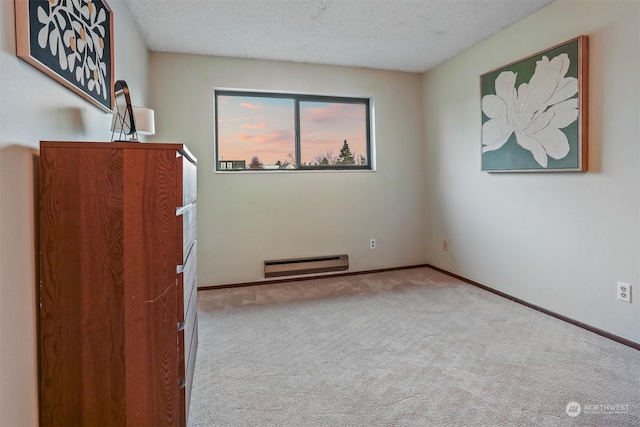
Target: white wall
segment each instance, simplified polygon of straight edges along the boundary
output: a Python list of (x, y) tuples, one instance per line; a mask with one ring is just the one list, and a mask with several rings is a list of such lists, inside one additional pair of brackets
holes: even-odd
[[(424, 122), (427, 166), (426, 193), (428, 197), (427, 226), (428, 262), (432, 264), (561, 314), (634, 341), (640, 342), (640, 135), (640, 3), (608, 1), (558, 1), (424, 75)], [(481, 119), (478, 75), (583, 34), (590, 36), (589, 129), (589, 173), (551, 173), (492, 174), (480, 172)], [(615, 288), (617, 280), (633, 284), (633, 305), (616, 301)], [(441, 250), (442, 239), (449, 239), (449, 252)]]
[[(198, 159), (198, 277), (200, 286), (258, 281), (263, 279), (263, 260), (345, 253), (350, 255), (350, 272), (423, 263), (425, 259), (424, 222), (425, 207), (422, 126), (421, 75), (416, 74), (319, 65), (156, 53), (151, 53), (150, 102), (156, 113), (156, 141), (179, 141), (185, 143)], [(269, 172), (213, 174), (214, 128), (213, 94), (215, 87), (372, 97), (375, 107), (375, 137), (377, 172)], [(368, 248), (370, 238), (377, 238), (378, 248), (372, 251)]]
[[(33, 426), (38, 424), (37, 417), (36, 303), (35, 297), (37, 256), (36, 252), (35, 179), (34, 165), (40, 140), (87, 140), (110, 141), (110, 116), (15, 56), (14, 0), (0, 0), (0, 422), (1, 426)], [(131, 90), (134, 103), (146, 103), (148, 52), (123, 4), (117, 0), (108, 0), (114, 13), (115, 33), (115, 78), (126, 80)]]

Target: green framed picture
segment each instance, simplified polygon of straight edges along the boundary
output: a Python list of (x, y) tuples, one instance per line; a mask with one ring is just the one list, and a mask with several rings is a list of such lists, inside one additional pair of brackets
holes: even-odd
[(588, 36), (580, 36), (566, 42), (484, 74), (480, 76), (482, 123), (482, 171), (493, 172), (538, 172), (587, 171)]

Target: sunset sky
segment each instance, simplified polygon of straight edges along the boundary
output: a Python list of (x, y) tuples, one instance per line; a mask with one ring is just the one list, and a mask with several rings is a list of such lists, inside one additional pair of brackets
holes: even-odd
[[(264, 165), (274, 164), (279, 160), (283, 162), (289, 161), (289, 154), (294, 155), (295, 143), (294, 100), (282, 98), (245, 97), (218, 95), (218, 160), (244, 160), (249, 164), (253, 156), (257, 156)], [(302, 162), (310, 163), (316, 156), (324, 154), (331, 148), (336, 157), (346, 139), (352, 152), (366, 156), (366, 107), (362, 104), (330, 103), (300, 101), (301, 139), (301, 152)]]

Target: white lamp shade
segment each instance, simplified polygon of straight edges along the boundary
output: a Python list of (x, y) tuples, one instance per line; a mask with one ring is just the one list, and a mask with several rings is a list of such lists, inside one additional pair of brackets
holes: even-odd
[(155, 129), (154, 110), (148, 108), (140, 107), (133, 106), (133, 114), (137, 133), (143, 135), (155, 135)]

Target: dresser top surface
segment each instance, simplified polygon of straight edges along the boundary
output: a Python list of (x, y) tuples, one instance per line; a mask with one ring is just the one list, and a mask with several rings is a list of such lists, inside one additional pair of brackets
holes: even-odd
[(162, 143), (140, 142), (107, 142), (85, 141), (40, 141), (40, 148), (80, 148), (103, 149), (124, 149), (159, 150), (175, 150), (179, 151), (193, 162), (196, 163), (196, 158), (183, 143)]

